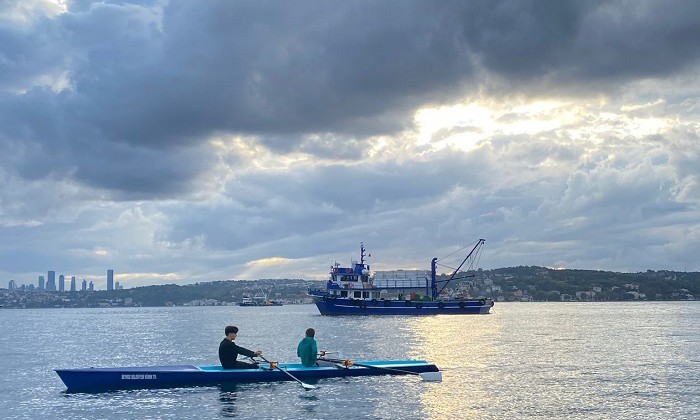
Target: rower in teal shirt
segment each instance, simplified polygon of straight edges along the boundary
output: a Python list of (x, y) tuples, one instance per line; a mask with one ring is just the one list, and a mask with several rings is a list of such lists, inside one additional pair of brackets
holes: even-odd
[(301, 359), (303, 366), (307, 367), (316, 366), (318, 358), (317, 353), (318, 353), (317, 346), (316, 342), (314, 338), (315, 334), (315, 330), (312, 328), (307, 328), (305, 336), (298, 345), (297, 350), (297, 354)]

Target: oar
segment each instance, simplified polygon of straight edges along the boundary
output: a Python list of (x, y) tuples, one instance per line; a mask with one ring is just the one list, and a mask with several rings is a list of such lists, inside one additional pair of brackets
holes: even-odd
[(406, 374), (417, 375), (421, 377), (423, 381), (427, 381), (442, 382), (442, 377), (441, 372), (414, 372), (406, 370), (393, 368), (383, 367), (352, 362), (347, 360), (333, 359), (318, 359), (321, 360), (326, 360), (331, 362), (340, 363), (346, 366), (352, 365), (362, 367), (374, 369), (384, 370), (393, 372)]
[(264, 357), (263, 356), (259, 356), (260, 358), (272, 366), (276, 369), (284, 373), (290, 377), (295, 381), (302, 385), (302, 387), (306, 390), (311, 390), (316, 389), (316, 386), (311, 385), (303, 382), (294, 376), (286, 370), (281, 368), (275, 363), (274, 364), (269, 361)]

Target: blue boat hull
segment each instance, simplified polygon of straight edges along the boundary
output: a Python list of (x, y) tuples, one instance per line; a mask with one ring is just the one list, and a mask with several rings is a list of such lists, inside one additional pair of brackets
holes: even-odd
[(365, 300), (334, 298), (324, 295), (320, 296), (311, 294), (319, 311), (323, 315), (431, 315), (446, 314), (450, 315), (471, 314), (488, 314), (494, 302), (490, 299), (451, 301), (415, 301), (393, 300)]
[[(225, 370), (218, 366), (201, 366), (187, 365), (136, 367), (58, 369), (55, 371), (67, 387), (67, 392), (99, 392), (123, 389), (166, 388), (192, 386), (201, 386), (238, 383), (287, 381), (293, 380), (290, 376), (276, 369), (270, 370), (268, 365), (262, 364), (259, 369), (233, 369)], [(301, 381), (337, 377), (382, 375), (389, 374), (404, 374), (403, 372), (387, 369), (398, 369), (402, 371), (417, 373), (430, 372), (439, 372), (438, 367), (421, 360), (400, 360), (396, 361), (369, 361), (356, 363), (373, 367), (357, 366), (305, 367), (300, 364), (291, 364), (279, 363), (279, 367), (286, 370)]]

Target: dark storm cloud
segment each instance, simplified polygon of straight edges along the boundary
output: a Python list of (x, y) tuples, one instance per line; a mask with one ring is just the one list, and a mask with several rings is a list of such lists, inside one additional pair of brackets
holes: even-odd
[[(351, 157), (369, 134), (394, 134), (411, 126), (414, 111), (423, 105), (451, 103), (469, 92), (483, 92), (483, 82), (495, 75), (511, 83), (511, 91), (540, 89), (548, 95), (582, 86), (605, 91), (607, 82), (624, 83), (638, 78), (671, 75), (698, 61), (700, 4), (693, 2), (577, 2), (547, 1), (407, 2), (403, 1), (323, 2), (209, 1), (205, 2), (175, 1), (164, 2), (68, 2), (68, 13), (0, 26), (0, 140), (7, 142), (35, 143), (24, 148), (39, 151), (11, 168), (26, 177), (61, 174), (86, 184), (115, 191), (136, 189), (141, 193), (166, 194), (179, 191), (207, 165), (188, 160), (182, 150), (218, 133), (248, 134), (279, 154), (299, 150), (314, 154)], [(162, 177), (159, 165), (132, 165), (133, 173), (118, 170), (116, 161), (102, 162), (104, 171), (93, 171), (94, 162), (113, 149), (144, 151), (143, 159), (161, 154), (163, 161), (193, 169)], [(53, 80), (53, 88), (36, 85), (42, 80)], [(333, 146), (349, 140), (356, 143), (349, 148)], [(56, 164), (42, 171), (48, 155)], [(62, 76), (69, 88), (58, 92)], [(310, 140), (307, 134), (322, 134)]]
[[(393, 3), (362, 3), (310, 2), (292, 3), (211, 1), (206, 8), (191, 2), (170, 2), (163, 19), (164, 43), (162, 47), (163, 61), (159, 66), (169, 71), (158, 91), (176, 91), (175, 95), (185, 100), (174, 106), (187, 107), (180, 113), (198, 133), (207, 133), (214, 127), (227, 131), (263, 134), (279, 134), (340, 131), (359, 135), (363, 133), (391, 132), (405, 127), (407, 114), (430, 98), (438, 100), (471, 70), (463, 48), (454, 37), (453, 27), (442, 23), (449, 18), (448, 11), (428, 5), (402, 8)], [(404, 119), (382, 118), (397, 113), (403, 114)], [(275, 149), (276, 142), (265, 143)]]
[(122, 144), (109, 144), (93, 152), (90, 145), (85, 145), (84, 149), (76, 153), (78, 159), (72, 163), (76, 168), (75, 177), (86, 180), (86, 185), (118, 191), (114, 199), (153, 199), (187, 193), (194, 187), (197, 176), (211, 168), (213, 161), (212, 154), (205, 149), (191, 147), (174, 149), (165, 154), (157, 150), (140, 148)]
[(626, 82), (641, 77), (660, 77), (680, 71), (689, 64), (697, 63), (700, 53), (700, 3), (689, 1), (589, 1), (585, 2), (565, 1), (533, 1), (506, 0), (465, 2), (458, 12), (462, 21), (466, 41), (488, 70), (514, 81), (538, 80), (552, 78), (558, 83), (564, 81), (584, 85), (603, 83), (598, 88), (604, 91), (610, 80)]

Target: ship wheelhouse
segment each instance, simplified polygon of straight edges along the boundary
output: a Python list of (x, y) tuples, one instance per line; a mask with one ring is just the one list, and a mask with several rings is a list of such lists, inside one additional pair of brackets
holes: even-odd
[(351, 267), (340, 267), (340, 264), (336, 263), (331, 267), (329, 280), (326, 287), (327, 293), (331, 298), (365, 300), (379, 300), (381, 297), (381, 289), (374, 288), (370, 276), (370, 266), (365, 264), (364, 253), (364, 247), (361, 245), (361, 262), (351, 261)]
[(336, 298), (349, 299), (374, 300), (373, 299), (377, 300), (381, 299), (381, 290), (377, 289), (332, 289), (328, 290), (329, 296)]

